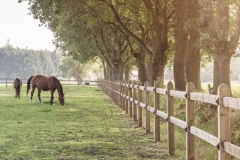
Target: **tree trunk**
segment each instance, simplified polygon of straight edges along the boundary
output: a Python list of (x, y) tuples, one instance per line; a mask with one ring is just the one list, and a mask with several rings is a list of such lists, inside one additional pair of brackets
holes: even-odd
[(118, 73), (116, 71), (112, 70), (111, 75), (111, 81), (115, 81), (118, 80)]
[(164, 82), (164, 74), (165, 66), (167, 61), (166, 60), (166, 55), (165, 57), (164, 53), (158, 53), (160, 54), (156, 54), (155, 58), (153, 59), (152, 70), (152, 83), (151, 83), (152, 85), (154, 80), (158, 80), (160, 82), (160, 86), (163, 86)]
[(230, 87), (228, 88), (231, 88), (230, 81), (230, 65), (231, 55), (227, 54), (223, 54), (223, 53), (219, 55), (219, 64), (220, 82), (223, 83), (224, 83)]
[(219, 73), (220, 75), (219, 70), (220, 72), (219, 67), (219, 63), (218, 56), (215, 52), (214, 54), (213, 71), (213, 87), (211, 91), (212, 94), (217, 94), (217, 91), (218, 87), (220, 84)]
[(115, 81), (116, 80), (123, 80), (123, 70), (124, 66), (123, 65), (119, 60), (118, 63), (114, 65), (114, 69), (112, 69), (111, 74), (112, 72), (111, 76), (111, 80)]
[(146, 55), (141, 53), (135, 53), (134, 56), (135, 57), (138, 68), (138, 76), (140, 81), (144, 83), (144, 82), (149, 81), (147, 72), (146, 63)]
[(119, 63), (118, 66), (118, 79), (116, 80), (123, 80), (123, 75), (124, 67), (123, 63)]
[[(229, 5), (230, 5), (228, 0), (217, 0), (217, 6), (214, 10), (213, 1), (209, 0), (205, 2), (207, 2), (206, 9), (207, 25), (208, 29), (209, 39), (213, 46), (215, 50), (214, 51), (214, 86), (213, 90), (216, 94), (217, 88), (221, 83), (225, 83), (226, 84), (230, 87), (230, 61), (231, 57), (234, 53), (235, 50), (238, 45), (240, 33), (240, 5), (238, 5), (238, 8), (235, 23), (231, 20), (231, 24), (230, 22), (230, 18), (234, 20), (235, 17), (230, 17), (231, 14), (228, 12), (231, 10)], [(234, 32), (230, 32), (230, 28), (235, 30), (231, 30)]]
[(188, 29), (188, 34), (190, 38), (189, 37), (188, 44), (188, 54), (186, 62), (186, 74), (187, 82), (191, 82), (195, 84), (196, 90), (200, 90), (202, 89), (201, 85), (200, 72), (201, 65), (200, 46), (200, 35), (199, 30), (197, 25), (198, 23), (198, 18), (200, 18), (200, 8), (199, 3), (191, 0), (188, 0), (187, 7), (187, 17), (189, 21), (194, 25)]
[(229, 86), (230, 90), (231, 89), (230, 78), (230, 62), (232, 54), (229, 50), (230, 46), (229, 48), (230, 43), (228, 42), (219, 42), (216, 46), (216, 52), (214, 55), (214, 87), (212, 91), (214, 94), (217, 93), (217, 90), (220, 84), (223, 83), (224, 83)]
[(218, 59), (219, 73), (219, 78), (220, 84), (223, 83), (224, 83), (230, 87), (231, 87), (230, 84), (230, 62), (232, 54), (233, 53), (229, 53), (229, 50), (230, 46), (229, 48), (230, 43), (228, 42), (220, 42), (218, 43), (217, 52)]
[(125, 81), (129, 81), (129, 76), (130, 70), (129, 65), (125, 65), (124, 70), (124, 74), (125, 78), (124, 79)]
[(153, 71), (152, 67), (153, 67), (152, 63), (153, 65), (153, 59), (149, 56), (147, 56), (146, 59), (146, 63), (148, 78), (150, 80), (148, 80), (151, 85), (152, 83), (150, 82), (153, 82), (152, 78), (154, 77), (152, 75), (154, 74), (152, 73)]
[[(200, 60), (201, 62), (200, 51), (198, 55), (197, 51), (196, 50), (196, 52), (192, 52), (191, 55), (188, 56), (186, 63), (186, 72), (187, 82), (191, 82), (195, 84), (196, 90), (200, 90), (202, 89), (201, 85), (200, 72)], [(193, 48), (192, 50), (194, 50)]]
[(186, 82), (187, 82), (186, 78), (186, 74), (185, 70), (187, 53), (187, 45), (188, 39), (187, 30), (185, 25), (186, 19), (186, 0), (180, 0), (182, 1), (176, 0), (174, 0), (173, 4), (175, 8), (175, 19), (174, 30), (175, 44), (175, 48), (174, 67), (174, 75), (175, 89), (184, 91), (186, 88)]
[(104, 58), (101, 58), (102, 63), (103, 67), (104, 77), (104, 79), (108, 79), (107, 76), (107, 69), (105, 63)]
[(157, 80), (161, 82), (161, 85), (163, 85), (164, 79), (164, 72), (165, 66), (167, 62), (167, 56), (165, 52), (168, 48), (168, 22), (172, 14), (168, 15), (167, 12), (169, 2), (165, 1), (157, 1), (153, 2), (149, 0), (147, 1), (145, 0), (143, 1), (150, 14), (152, 18), (152, 36), (151, 40), (152, 46), (152, 53), (148, 55), (151, 56), (152, 64), (152, 70), (151, 75), (152, 73), (150, 84), (153, 85), (153, 81)]
[(168, 22), (173, 14), (175, 12), (173, 12), (169, 15), (168, 16), (167, 11), (169, 3), (168, 1), (156, 1), (144, 0), (143, 3), (148, 11), (146, 12), (151, 16), (150, 20), (152, 20), (152, 27), (151, 29), (152, 37), (150, 37), (151, 41), (153, 42), (152, 51), (150, 51), (148, 45), (141, 39), (130, 31), (122, 21), (118, 14), (118, 13), (112, 4), (108, 4), (113, 13), (116, 20), (125, 32), (139, 44), (142, 48), (148, 55), (153, 57), (152, 74), (152, 81), (157, 80), (162, 80), (163, 82), (164, 74), (164, 69), (166, 64), (167, 58), (167, 54), (166, 56), (165, 52), (168, 48)]

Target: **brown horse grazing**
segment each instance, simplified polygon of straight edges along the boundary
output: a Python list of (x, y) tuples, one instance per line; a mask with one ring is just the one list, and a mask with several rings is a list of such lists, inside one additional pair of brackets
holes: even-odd
[(15, 89), (15, 98), (20, 98), (20, 92), (22, 84), (22, 81), (20, 77), (16, 77), (13, 82), (13, 86)]
[(57, 89), (59, 97), (58, 98), (59, 101), (62, 106), (66, 105), (65, 104), (64, 99), (64, 95), (62, 86), (60, 82), (56, 77), (52, 76), (46, 77), (48, 76), (40, 75), (35, 75), (30, 77), (27, 82), (27, 94), (28, 94), (30, 87), (30, 81), (32, 85), (31, 97), (31, 101), (32, 103), (32, 99), (34, 92), (34, 91), (37, 86), (38, 90), (38, 97), (41, 104), (42, 102), (40, 96), (41, 90), (45, 91), (49, 91), (50, 89), (51, 95), (50, 104), (53, 105), (54, 105), (53, 101), (54, 97), (53, 96), (56, 89)]

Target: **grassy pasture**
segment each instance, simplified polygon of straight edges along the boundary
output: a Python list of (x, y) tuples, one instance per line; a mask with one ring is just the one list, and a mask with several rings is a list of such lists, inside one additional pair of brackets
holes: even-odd
[(167, 146), (166, 137), (163, 138), (163, 143), (153, 143), (153, 133), (146, 135), (143, 128), (137, 128), (137, 123), (135, 122), (118, 107), (97, 87), (92, 87), (82, 86), (79, 92), (76, 86), (64, 86), (66, 106), (60, 106), (57, 97), (57, 91), (55, 94), (55, 106), (50, 106), (50, 92), (41, 92), (43, 104), (39, 104), (36, 89), (33, 99), (33, 103), (29, 102), (30, 97), (26, 97), (26, 86), (23, 86), (21, 92), (21, 99), (14, 99), (14, 90), (10, 84), (7, 89), (5, 85), (0, 85), (0, 160), (24, 160), (29, 159), (33, 160), (38, 159), (53, 160), (57, 159), (62, 160), (86, 160), (99, 159), (115, 160), (124, 159), (128, 160), (141, 159), (184, 159), (185, 155), (167, 156)]
[[(55, 106), (50, 106), (50, 92), (41, 92), (43, 104), (39, 104), (36, 89), (33, 99), (33, 103), (30, 103), (30, 97), (26, 97), (26, 86), (22, 86), (21, 99), (14, 99), (14, 90), (10, 84), (7, 89), (5, 85), (0, 85), (0, 160), (23, 160), (27, 159), (36, 160), (41, 159), (50, 160), (117, 160), (121, 159), (128, 160), (183, 160), (186, 156), (185, 131), (178, 127), (175, 127), (175, 156), (167, 156), (167, 122), (161, 119), (161, 142), (154, 143), (153, 134), (153, 116), (151, 113), (151, 133), (146, 136), (144, 128), (144, 116), (143, 119), (143, 128), (138, 128), (136, 122), (133, 122), (133, 118), (128, 115), (113, 103), (113, 101), (102, 92), (99, 88), (95, 87), (81, 86), (79, 92), (77, 86), (63, 86), (66, 102), (66, 106), (60, 106), (57, 97), (57, 91), (55, 94)], [(216, 136), (217, 134), (217, 123), (216, 110), (204, 104), (196, 103), (196, 116), (195, 118), (196, 126)], [(208, 143), (196, 138), (196, 154), (199, 159), (212, 160), (217, 159), (217, 148), (208, 144)], [(231, 120), (232, 128), (232, 142), (238, 146), (240, 143), (240, 134), (239, 130), (240, 124), (239, 117), (240, 113), (236, 111), (232, 111), (232, 116)], [(175, 116), (185, 121), (185, 112), (184, 101), (176, 99), (174, 103), (175, 112)], [(166, 102), (166, 98), (161, 99), (161, 110), (167, 113)], [(239, 87), (234, 88), (234, 97), (239, 97)], [(153, 96), (151, 96), (151, 104), (153, 100)]]

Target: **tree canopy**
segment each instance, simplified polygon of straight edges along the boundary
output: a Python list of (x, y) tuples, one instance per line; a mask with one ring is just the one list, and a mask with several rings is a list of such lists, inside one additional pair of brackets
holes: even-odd
[(238, 46), (240, 21), (240, 4), (239, 0), (235, 1), (223, 0), (199, 0), (194, 3), (190, 0), (179, 1), (177, 0), (164, 0), (160, 1), (148, 0), (136, 0), (132, 1), (124, 0), (73, 0), (69, 1), (51, 0), (31, 1), (33, 0), (19, 0), (19, 2), (28, 1), (30, 8), (30, 13), (35, 18), (40, 20), (41, 25), (45, 25), (54, 32), (55, 41), (54, 42), (58, 50), (67, 55), (69, 55), (83, 64), (89, 62), (101, 59), (106, 79), (121, 80), (128, 77), (126, 72), (130, 65), (137, 65), (139, 73), (139, 79), (143, 82), (147, 80), (151, 83), (155, 80), (163, 81), (164, 77), (164, 69), (166, 65), (173, 66), (174, 74), (174, 80), (176, 88), (180, 90), (184, 90), (187, 82), (192, 81), (196, 84), (198, 89), (201, 89), (200, 76), (200, 67), (208, 56), (207, 61), (213, 59), (215, 64), (214, 70), (215, 84), (224, 83), (230, 85), (229, 76), (230, 71), (229, 66), (230, 59)]

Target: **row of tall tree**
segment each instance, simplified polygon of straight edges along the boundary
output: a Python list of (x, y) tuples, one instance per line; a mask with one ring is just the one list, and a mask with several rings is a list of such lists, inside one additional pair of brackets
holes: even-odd
[(47, 0), (36, 1), (28, 0), (19, 0), (19, 2), (24, 1), (28, 1), (30, 6), (30, 13), (34, 18), (39, 19), (42, 25), (45, 25), (54, 32), (56, 47), (63, 52), (84, 63), (99, 58), (103, 61), (102, 62), (106, 79), (120, 80), (127, 79), (129, 70), (133, 65), (137, 66), (139, 73), (139, 78), (142, 82), (146, 81), (163, 80), (164, 76), (164, 69), (166, 65), (173, 65), (175, 89), (185, 90), (186, 83), (190, 81), (194, 83), (197, 89), (201, 89), (200, 74), (200, 66), (208, 60), (214, 60), (214, 90), (216, 90), (220, 83), (225, 83), (230, 86), (230, 59), (235, 53), (238, 46), (240, 31), (240, 0), (136, 0), (132, 1), (126, 0), (73, 0), (69, 1)]
[(1, 67), (0, 74), (0, 78), (8, 78), (12, 79), (18, 76), (24, 79), (26, 79), (33, 75), (38, 74), (44, 74), (48, 75), (61, 76), (61, 72), (59, 69), (59, 67), (61, 63), (62, 55), (58, 53), (52, 52), (45, 50), (39, 50), (25, 49), (15, 48), (9, 43), (2, 47), (0, 49), (0, 69)]

